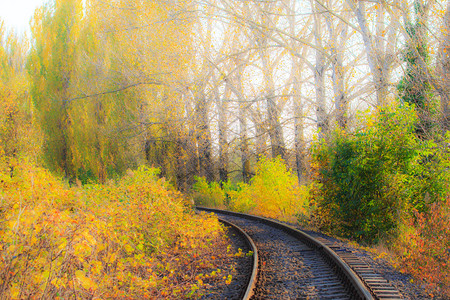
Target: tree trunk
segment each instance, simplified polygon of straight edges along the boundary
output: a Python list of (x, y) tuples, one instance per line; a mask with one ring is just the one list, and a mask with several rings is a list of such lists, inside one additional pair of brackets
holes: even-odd
[(316, 58), (314, 72), (315, 87), (316, 99), (316, 109), (317, 127), (319, 134), (319, 139), (322, 139), (326, 137), (329, 129), (328, 118), (325, 107), (325, 60), (323, 52), (322, 37), (322, 30), (321, 21), (320, 17), (323, 12), (323, 8), (318, 8), (317, 6), (318, 4), (311, 0), (314, 16), (314, 35), (316, 44), (315, 57)]
[[(186, 99), (186, 117), (188, 121), (188, 131), (186, 139), (182, 142), (184, 155), (183, 156), (186, 162), (186, 183), (189, 188), (194, 184), (194, 176), (199, 175), (199, 159), (198, 150), (195, 133), (196, 130), (195, 125), (194, 109), (189, 100)], [(185, 98), (190, 98), (189, 96)]]
[(269, 90), (267, 97), (267, 107), (269, 132), (269, 136), (271, 141), (272, 155), (273, 158), (280, 156), (283, 159), (285, 159), (286, 153), (283, 135), (282, 132), (282, 128), (279, 119), (279, 115), (274, 93), (273, 94), (273, 90)]
[[(390, 55), (386, 55), (384, 44), (382, 48), (380, 44), (382, 36), (379, 36), (377, 42), (370, 32), (365, 14), (366, 10), (364, 1), (347, 0), (347, 2), (356, 16), (361, 32), (369, 66), (373, 79), (377, 102), (377, 106), (383, 106), (386, 102), (388, 91), (389, 78), (391, 67), (391, 61), (392, 57)], [(385, 19), (384, 14), (385, 10), (384, 5), (380, 3), (377, 13), (378, 22), (376, 23), (379, 31)], [(398, 20), (392, 20), (389, 27), (394, 27), (393, 24), (398, 23)]]
[(274, 158), (279, 156), (283, 159), (285, 159), (285, 145), (283, 136), (282, 127), (279, 120), (279, 113), (276, 100), (275, 91), (275, 84), (273, 78), (272, 66), (269, 65), (268, 58), (269, 56), (267, 52), (266, 45), (264, 48), (260, 47), (260, 52), (262, 63), (264, 75), (265, 84), (265, 88), (267, 111), (267, 121), (269, 137), (271, 142), (272, 156)]
[(229, 96), (229, 90), (228, 83), (226, 83), (223, 99), (220, 99), (218, 88), (217, 86), (214, 90), (214, 94), (216, 101), (218, 109), (219, 119), (218, 123), (219, 147), (219, 179), (222, 184), (228, 180), (228, 153), (227, 130), (227, 117), (226, 113), (227, 107), (226, 101)]
[(305, 145), (304, 140), (303, 115), (303, 111), (301, 95), (301, 85), (300, 78), (296, 77), (301, 75), (299, 73), (294, 77), (293, 88), (293, 94), (294, 116), (294, 129), (296, 166), (297, 174), (298, 178), (298, 182), (301, 183), (305, 167), (304, 164), (304, 155), (305, 151), (304, 146)]
[(330, 43), (329, 47), (331, 52), (332, 76), (333, 86), (336, 117), (337, 124), (341, 129), (345, 129), (347, 127), (348, 119), (347, 115), (348, 107), (348, 100), (345, 92), (344, 81), (343, 52), (344, 46), (347, 39), (347, 26), (339, 22), (336, 29), (332, 17), (328, 11), (325, 15), (326, 23), (328, 28)]
[(203, 85), (201, 85), (196, 93), (196, 99), (197, 103), (196, 108), (196, 138), (198, 146), (199, 162), (199, 170), (200, 176), (204, 176), (208, 182), (214, 181), (214, 175), (212, 159), (211, 135), (210, 133), (209, 124), (208, 105), (203, 89)]
[(176, 173), (177, 187), (180, 191), (184, 192), (188, 191), (188, 190), (192, 183), (189, 183), (188, 176), (189, 172), (187, 163), (189, 155), (187, 155), (188, 143), (185, 137), (179, 137), (176, 141), (175, 153), (176, 161)]
[(236, 72), (234, 86), (235, 90), (235, 94), (237, 98), (238, 102), (238, 112), (239, 130), (240, 148), (241, 158), (242, 178), (243, 182), (248, 183), (250, 179), (250, 171), (249, 148), (248, 139), (247, 116), (247, 104), (244, 98), (242, 83), (242, 79), (243, 65), (239, 58), (235, 59)]
[[(302, 72), (304, 63), (302, 59), (298, 59), (295, 55), (291, 55), (292, 63), (292, 68), (291, 72), (292, 84), (292, 101), (294, 117), (294, 140), (296, 169), (299, 185), (302, 182), (305, 169), (304, 155), (305, 151), (304, 132), (304, 127), (302, 95)], [(286, 6), (289, 7), (288, 15), (289, 25), (289, 31), (291, 36), (295, 36), (296, 34), (295, 13), (296, 9), (296, 0), (286, 2)], [(303, 57), (307, 57), (308, 53), (308, 47), (303, 47), (301, 55)], [(293, 42), (292, 49), (296, 46)]]
[(252, 121), (255, 127), (255, 134), (256, 132), (255, 141), (256, 139), (255, 146), (255, 150), (256, 160), (259, 161), (260, 157), (263, 156), (267, 155), (266, 151), (267, 149), (267, 132), (265, 128), (266, 127), (264, 121), (263, 122), (263, 117), (257, 102), (256, 107), (256, 108), (252, 113)]

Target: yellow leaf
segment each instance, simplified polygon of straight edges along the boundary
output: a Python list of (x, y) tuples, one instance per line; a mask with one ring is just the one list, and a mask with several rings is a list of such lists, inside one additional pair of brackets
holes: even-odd
[(62, 242), (58, 247), (59, 251), (60, 250), (64, 249), (67, 245), (67, 240), (68, 239), (64, 238), (63, 237)]
[(82, 270), (78, 270), (75, 272), (75, 276), (76, 278), (80, 283), (84, 289), (89, 290), (96, 290), (98, 287), (96, 283), (92, 280), (90, 278), (86, 277), (83, 271)]
[(99, 252), (103, 251), (106, 247), (106, 245), (104, 244), (98, 244), (97, 248), (97, 252)]
[(46, 282), (48, 279), (50, 275), (50, 272), (49, 271), (45, 271), (41, 273), (40, 278), (41, 282)]
[(74, 247), (74, 254), (80, 261), (84, 261), (86, 255), (87, 256), (89, 254), (90, 248), (88, 245), (86, 245), (84, 241), (81, 243), (75, 244)]
[(108, 260), (109, 263), (112, 263), (116, 261), (116, 253), (115, 253), (111, 254), (111, 255)]
[(12, 298), (17, 299), (19, 297), (20, 293), (20, 289), (18, 285), (17, 284), (13, 284), (13, 285), (10, 290), (10, 291)]
[(83, 235), (88, 242), (92, 245), (96, 245), (97, 243), (97, 242), (93, 236), (88, 233), (88, 231), (84, 231), (83, 234)]
[(95, 274), (100, 275), (102, 268), (102, 262), (100, 261), (94, 261), (93, 263), (92, 261), (93, 269), (92, 267), (92, 272)]
[(66, 288), (66, 286), (62, 279), (60, 278), (54, 278), (51, 282), (51, 284), (55, 286), (58, 290), (61, 286), (65, 288)]

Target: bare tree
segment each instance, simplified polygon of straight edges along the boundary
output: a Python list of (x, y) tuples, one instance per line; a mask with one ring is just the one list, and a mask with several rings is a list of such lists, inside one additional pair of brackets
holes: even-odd
[(325, 102), (325, 78), (326, 64), (324, 52), (324, 48), (322, 38), (323, 33), (322, 16), (325, 12), (324, 6), (313, 0), (311, 0), (311, 5), (314, 17), (314, 22), (313, 33), (315, 41), (315, 57), (314, 76), (316, 99), (316, 108), (317, 126), (319, 133), (319, 138), (322, 139), (327, 135), (329, 128), (329, 123), (328, 116), (326, 112)]
[(284, 159), (286, 154), (285, 149), (285, 144), (283, 136), (282, 127), (280, 123), (280, 114), (277, 102), (277, 97), (275, 93), (275, 84), (273, 76), (273, 71), (279, 58), (270, 57), (273, 52), (270, 48), (270, 36), (274, 34), (272, 29), (277, 20), (273, 20), (271, 12), (276, 9), (276, 2), (255, 2), (252, 10), (249, 4), (244, 6), (248, 18), (252, 15), (251, 24), (257, 24), (250, 27), (252, 36), (250, 37), (253, 44), (256, 48), (260, 59), (264, 82), (264, 96), (266, 100), (267, 120), (266, 124), (271, 143), (272, 153), (272, 157), (280, 156)]
[(450, 0), (447, 4), (447, 6), (443, 21), (442, 32), (442, 37), (440, 41), (439, 49), (438, 64), (438, 74), (441, 79), (441, 89), (438, 90), (440, 95), (441, 109), (442, 113), (442, 117), (441, 126), (444, 133), (450, 130)]
[[(348, 100), (344, 84), (345, 80), (344, 75), (344, 69), (343, 60), (344, 48), (348, 38), (348, 25), (340, 19), (333, 17), (328, 8), (324, 15), (326, 22), (329, 35), (329, 48), (331, 53), (332, 75), (335, 108), (336, 114), (336, 119), (337, 123), (340, 128), (346, 128), (348, 122), (347, 118)], [(342, 10), (346, 11), (345, 2)], [(330, 1), (328, 1), (328, 7), (330, 7)]]
[(368, 63), (372, 76), (376, 95), (377, 105), (380, 106), (385, 105), (388, 92), (389, 83), (392, 66), (395, 56), (394, 54), (396, 37), (398, 35), (400, 23), (398, 19), (400, 14), (392, 10), (397, 6), (391, 6), (390, 22), (387, 25), (386, 9), (387, 3), (381, 1), (377, 2), (376, 13), (376, 33), (374, 34), (370, 31), (366, 11), (366, 1), (346, 0), (349, 6), (355, 15), (359, 26), (359, 31), (363, 40)]

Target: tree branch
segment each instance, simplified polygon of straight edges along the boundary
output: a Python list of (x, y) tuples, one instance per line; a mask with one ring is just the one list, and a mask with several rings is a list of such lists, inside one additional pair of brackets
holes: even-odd
[(144, 82), (132, 84), (118, 89), (109, 91), (103, 92), (87, 95), (80, 96), (73, 98), (65, 100), (63, 101), (66, 102), (71, 102), (75, 100), (78, 100), (105, 95), (120, 92), (137, 86), (142, 85), (166, 85), (165, 83), (158, 81), (150, 81), (148, 82)]

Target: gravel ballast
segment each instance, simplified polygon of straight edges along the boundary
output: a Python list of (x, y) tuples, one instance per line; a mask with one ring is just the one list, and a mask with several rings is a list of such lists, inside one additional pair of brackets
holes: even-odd
[[(260, 250), (259, 254), (260, 270), (258, 276), (258, 281), (253, 299), (337, 299), (341, 297), (344, 299), (349, 297), (338, 292), (333, 296), (322, 293), (312, 281), (316, 275), (313, 271), (309, 270), (307, 265), (311, 259), (308, 255), (310, 254), (306, 246), (298, 247), (296, 239), (290, 240), (282, 237), (283, 233), (272, 228), (266, 233), (264, 226), (271, 227), (263, 224), (253, 225), (246, 220), (229, 216), (219, 216), (241, 227), (252, 237)], [(312, 230), (306, 230), (297, 225), (287, 224), (299, 229), (316, 238), (325, 239), (343, 251), (351, 253), (388, 281), (394, 287), (398, 290), (405, 299), (446, 299), (427, 290), (425, 286), (413, 280), (412, 276), (399, 272), (385, 260), (353, 243), (335, 238)], [(246, 268), (244, 262), (238, 260), (243, 257), (232, 257), (233, 263), (233, 280), (231, 284), (211, 288), (214, 292), (206, 296), (205, 299), (239, 299), (239, 295), (244, 287), (241, 283), (248, 274), (251, 266), (250, 259)], [(237, 252), (239, 247), (246, 253), (246, 246), (236, 234), (229, 233), (233, 251)], [(326, 286), (336, 284), (326, 282)]]
[(221, 215), (219, 216), (237, 225), (247, 232), (253, 240), (258, 248), (259, 262), (260, 268), (258, 274), (258, 280), (254, 291), (255, 293), (252, 299), (352, 299), (347, 293), (343, 284), (335, 275), (333, 271), (318, 253), (298, 240), (283, 231), (256, 221), (229, 216)]

